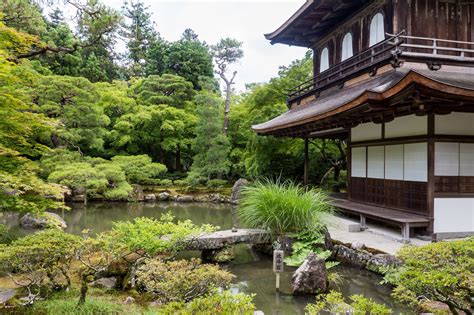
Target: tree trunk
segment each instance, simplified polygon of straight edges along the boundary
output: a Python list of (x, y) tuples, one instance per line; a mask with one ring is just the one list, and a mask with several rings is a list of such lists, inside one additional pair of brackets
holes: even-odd
[(182, 171), (181, 158), (181, 153), (179, 143), (177, 146), (177, 149), (175, 157), (175, 169), (177, 172), (181, 172)]
[(225, 101), (224, 120), (224, 135), (227, 136), (228, 134), (229, 118), (230, 108), (231, 88), (231, 83), (227, 83), (226, 81), (226, 97)]
[(78, 306), (82, 306), (85, 302), (88, 289), (87, 279), (88, 275), (85, 273), (81, 275), (81, 282), (80, 297), (78, 302)]
[(61, 142), (57, 134), (52, 134), (51, 136), (51, 140), (53, 144), (54, 149), (55, 148), (58, 148), (61, 144)]

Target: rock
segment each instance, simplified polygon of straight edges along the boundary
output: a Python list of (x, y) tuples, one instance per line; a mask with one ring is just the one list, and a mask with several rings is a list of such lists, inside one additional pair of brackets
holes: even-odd
[(264, 244), (268, 243), (269, 237), (268, 233), (264, 230), (256, 229), (238, 229), (236, 233), (230, 230), (218, 231), (198, 236), (191, 239), (187, 246), (187, 250), (218, 250), (230, 246), (242, 243), (253, 245), (258, 244)]
[(253, 315), (264, 315), (264, 312), (259, 310), (255, 310), (257, 311), (254, 311)]
[(178, 196), (176, 200), (178, 202), (186, 203), (187, 202), (192, 202), (194, 201), (194, 197), (189, 195), (185, 195), (181, 196)]
[(351, 249), (357, 250), (361, 250), (365, 249), (365, 244), (362, 242), (353, 242), (351, 245)]
[(136, 301), (135, 300), (133, 297), (129, 296), (128, 296), (123, 303), (123, 304), (127, 305), (132, 304)]
[(210, 202), (210, 198), (208, 194), (207, 196), (206, 194), (204, 195), (199, 195), (194, 197), (194, 201), (197, 202)]
[(435, 301), (425, 300), (427, 301), (422, 301), (418, 304), (422, 312), (421, 314), (451, 314), (449, 307), (445, 304), (441, 302)]
[(242, 179), (237, 180), (233, 186), (231, 195), (230, 200), (231, 203), (236, 204), (238, 203), (240, 197), (240, 193), (243, 187), (244, 187), (250, 183), (245, 179), (240, 178)]
[(71, 197), (71, 201), (74, 202), (82, 202), (83, 204), (84, 200), (85, 202), (86, 196), (81, 194), (82, 195), (74, 195)]
[(156, 201), (157, 198), (155, 194), (147, 194), (147, 196), (146, 194), (144, 198), (145, 200), (146, 201), (151, 202)]
[(167, 192), (163, 192), (159, 194), (158, 193), (158, 198), (156, 198), (160, 201), (168, 201), (170, 199), (171, 195)]
[(0, 306), (2, 306), (8, 304), (9, 301), (16, 297), (17, 293), (17, 290), (15, 289), (0, 289)]
[(388, 254), (375, 254), (377, 255), (372, 255), (371, 259), (369, 259), (368, 264), (367, 262), (366, 268), (372, 271), (379, 273), (384, 273), (384, 270), (385, 272), (387, 268), (393, 267), (397, 267), (402, 265), (402, 261), (396, 257), (392, 255)]
[(41, 229), (50, 228), (58, 228), (65, 229), (67, 226), (66, 222), (57, 214), (49, 212), (43, 212), (45, 213), (38, 214), (28, 213), (23, 216), (20, 220), (20, 225), (25, 228)]
[(130, 197), (132, 200), (140, 202), (140, 201), (144, 201), (144, 195), (142, 186), (138, 185), (139, 184), (134, 184), (133, 186), (132, 184), (133, 190), (130, 194)]
[(101, 278), (94, 281), (90, 283), (90, 286), (98, 288), (111, 289), (115, 288), (117, 284), (117, 278), (115, 277), (108, 277), (106, 278)]
[(334, 250), (334, 245), (332, 241), (332, 239), (328, 230), (325, 227), (324, 234), (324, 249), (333, 252)]
[(335, 256), (338, 261), (360, 267), (365, 268), (367, 264), (372, 257), (370, 253), (364, 250), (360, 251), (352, 249), (342, 245), (335, 245), (334, 247), (336, 254)]
[(324, 260), (319, 258), (315, 253), (310, 253), (306, 258), (302, 265), (295, 271), (292, 277), (292, 287), (291, 285), (293, 295), (313, 295), (327, 292), (329, 286), (328, 275), (325, 264)]

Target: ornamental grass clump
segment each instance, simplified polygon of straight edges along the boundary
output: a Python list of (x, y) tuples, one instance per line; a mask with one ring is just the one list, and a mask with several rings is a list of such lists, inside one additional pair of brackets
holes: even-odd
[(332, 212), (332, 208), (329, 204), (325, 193), (321, 191), (309, 190), (299, 185), (289, 182), (282, 182), (278, 181), (264, 180), (244, 188), (241, 193), (241, 200), (239, 205), (238, 214), (243, 224), (251, 228), (262, 228), (277, 236), (289, 233), (293, 233), (309, 229), (322, 228), (326, 220), (327, 215)]

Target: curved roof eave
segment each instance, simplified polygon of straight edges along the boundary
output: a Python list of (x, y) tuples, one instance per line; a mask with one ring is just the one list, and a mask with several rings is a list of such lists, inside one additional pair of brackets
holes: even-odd
[[(375, 88), (367, 89), (362, 93), (354, 96), (354, 98), (327, 112), (319, 113), (311, 117), (306, 117), (305, 119), (289, 122), (284, 125), (268, 127), (263, 126), (267, 123), (258, 124), (252, 126), (253, 131), (261, 135), (264, 135), (273, 131), (301, 125), (313, 121), (320, 120), (356, 107), (370, 100), (383, 100), (393, 96), (411, 84), (419, 84), (428, 88), (436, 90), (441, 90), (448, 94), (460, 95), (474, 98), (474, 89), (466, 87), (462, 87), (430, 77), (414, 70), (410, 70), (404, 77), (395, 84), (382, 91), (379, 91)], [(290, 113), (291, 112), (286, 112), (286, 113), (267, 122), (268, 123)]]
[(310, 7), (312, 6), (314, 2), (319, 0), (306, 0), (306, 1), (289, 19), (282, 25), (276, 30), (274, 32), (265, 34), (264, 35), (266, 39), (272, 41), (272, 43), (274, 43), (273, 39), (279, 35), (288, 27), (302, 14)]

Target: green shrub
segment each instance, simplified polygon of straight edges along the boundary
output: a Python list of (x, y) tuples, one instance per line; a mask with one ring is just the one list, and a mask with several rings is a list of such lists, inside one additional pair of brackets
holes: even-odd
[(135, 156), (115, 156), (111, 159), (113, 163), (120, 166), (124, 171), (126, 176), (129, 183), (134, 184), (155, 184), (160, 175), (168, 170), (166, 168), (163, 164), (157, 163), (153, 163), (150, 157), (146, 155), (139, 155)]
[(13, 238), (10, 234), (8, 229), (6, 225), (2, 224), (0, 224), (0, 244), (8, 244), (12, 242)]
[(391, 310), (384, 305), (378, 304), (371, 300), (359, 295), (353, 295), (350, 297), (351, 303), (349, 304), (345, 302), (341, 293), (334, 291), (332, 291), (326, 295), (321, 295), (317, 296), (315, 304), (308, 304), (305, 310), (305, 314), (310, 315), (317, 315), (323, 312), (328, 312), (331, 314), (335, 314), (374, 315), (386, 315), (391, 314)]
[(172, 180), (168, 179), (160, 179), (162, 180), (157, 180), (157, 183), (159, 186), (168, 187), (172, 186), (173, 184)]
[(201, 264), (199, 260), (194, 259), (165, 262), (155, 259), (147, 259), (143, 264), (139, 266), (136, 272), (136, 281), (138, 288), (145, 292), (151, 293), (153, 297), (161, 302), (183, 301), (186, 302), (209, 293), (213, 289), (221, 287), (225, 287), (229, 285), (233, 277), (230, 273), (221, 269), (217, 265)]
[(10, 275), (17, 284), (28, 289), (55, 289), (69, 287), (71, 283), (69, 276), (69, 271), (70, 265), (80, 238), (57, 229), (50, 229), (20, 238), (7, 245), (3, 245), (0, 254), (0, 271)]
[(474, 309), (474, 304), (472, 298), (474, 291), (474, 237), (464, 240), (434, 243), (420, 247), (406, 246), (397, 253), (398, 257), (403, 261), (403, 265), (399, 268), (389, 271), (385, 277), (387, 281), (396, 286), (393, 295), (398, 299), (415, 307), (418, 303), (418, 297), (434, 300), (447, 304), (452, 312), (456, 314), (458, 309), (464, 311), (468, 314)]
[(188, 303), (180, 302), (174, 302), (167, 304), (164, 308), (160, 309), (160, 314), (172, 315), (203, 314), (218, 314), (227, 315), (229, 314), (250, 315), (254, 313), (255, 307), (252, 301), (254, 296), (240, 293), (236, 294), (233, 294), (229, 291), (224, 291), (220, 293), (215, 291), (210, 294), (201, 298), (197, 298)]
[(307, 230), (311, 230), (323, 225), (325, 216), (332, 211), (332, 207), (328, 204), (326, 195), (320, 191), (306, 190), (302, 187), (291, 182), (285, 182), (265, 180), (243, 188), (241, 194), (241, 198), (238, 209), (238, 214), (243, 223), (251, 228), (263, 228), (268, 230), (275, 235), (280, 235)]
[(83, 305), (78, 305), (76, 300), (66, 300), (55, 299), (51, 300), (41, 301), (36, 303), (29, 313), (34, 314), (57, 315), (57, 314), (68, 315), (97, 315), (101, 314), (106, 315), (124, 314), (126, 312), (120, 304), (114, 303), (107, 301), (97, 299), (93, 300), (93, 299), (86, 301)]
[(159, 255), (171, 256), (175, 254), (185, 246), (191, 237), (202, 233), (214, 231), (215, 227), (208, 225), (196, 226), (189, 220), (173, 222), (174, 218), (170, 213), (162, 216), (159, 220), (152, 218), (137, 218), (132, 221), (116, 222), (111, 231), (102, 233), (99, 237), (107, 246), (109, 251), (115, 253), (119, 256), (131, 252), (141, 252), (142, 255), (152, 257)]
[(87, 194), (90, 198), (99, 198), (103, 197), (114, 200), (126, 200), (133, 188), (127, 183), (125, 175), (120, 166), (111, 163), (106, 161), (101, 164), (93, 165), (86, 162), (71, 163), (58, 166), (48, 177), (49, 181), (61, 184), (69, 187), (75, 190), (85, 190)]
[(213, 179), (208, 181), (207, 182), (206, 186), (214, 189), (223, 187), (229, 183), (225, 180), (217, 179)]
[(173, 183), (174, 185), (184, 187), (188, 186), (189, 182), (185, 179), (181, 179), (177, 180), (174, 180)]

